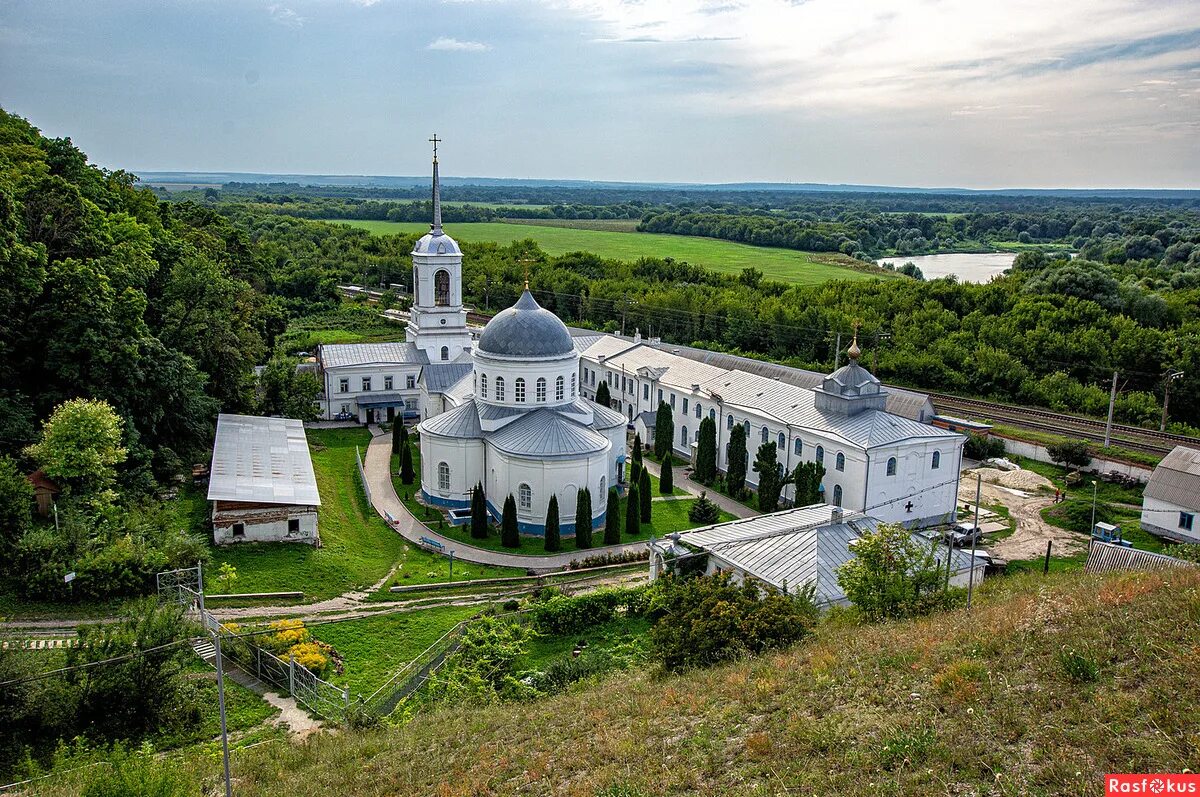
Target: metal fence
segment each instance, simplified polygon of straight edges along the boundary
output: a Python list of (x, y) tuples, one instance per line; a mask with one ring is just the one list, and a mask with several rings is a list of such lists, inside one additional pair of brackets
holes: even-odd
[(158, 574), (157, 581), (160, 600), (178, 602), (195, 614), (204, 628), (211, 633), (220, 635), (222, 656), (248, 674), (290, 696), (318, 717), (336, 720), (343, 719), (350, 704), (348, 688), (339, 687), (324, 680), (290, 656), (285, 659), (255, 643), (254, 637), (273, 632), (267, 631), (249, 633), (231, 629), (205, 608), (202, 590), (202, 569), (198, 566)]
[(374, 504), (369, 483), (365, 473), (362, 457), (358, 446), (356, 446), (356, 459), (358, 475), (368, 503), (371, 507)]
[(1161, 554), (1093, 540), (1091, 543), (1085, 569), (1089, 573), (1100, 573), (1116, 571), (1142, 571), (1161, 570), (1179, 567), (1194, 567), (1194, 563)]

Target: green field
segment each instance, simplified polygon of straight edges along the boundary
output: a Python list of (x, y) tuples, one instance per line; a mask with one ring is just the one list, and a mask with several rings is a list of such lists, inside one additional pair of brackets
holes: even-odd
[[(632, 261), (642, 257), (668, 257), (725, 273), (739, 274), (743, 268), (753, 267), (763, 272), (766, 278), (795, 284), (817, 284), (834, 279), (857, 280), (872, 279), (887, 275), (861, 263), (863, 270), (855, 270), (853, 260), (838, 254), (803, 252), (777, 248), (759, 247), (711, 238), (679, 235), (554, 227), (536, 224), (498, 223), (452, 224), (449, 233), (464, 243), (494, 242), (506, 245), (514, 241), (533, 239), (547, 254), (558, 255), (576, 251), (587, 251), (604, 258)], [(347, 220), (336, 221), (381, 235), (425, 233), (429, 226), (423, 223)]]

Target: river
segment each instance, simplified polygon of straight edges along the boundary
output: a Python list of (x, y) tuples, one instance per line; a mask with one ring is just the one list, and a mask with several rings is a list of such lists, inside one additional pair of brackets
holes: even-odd
[(930, 280), (950, 275), (956, 275), (960, 282), (983, 283), (989, 282), (993, 277), (1010, 268), (1015, 258), (1015, 253), (953, 253), (947, 254), (884, 257), (876, 263), (890, 262), (899, 268), (907, 262), (912, 262), (920, 269), (926, 280)]

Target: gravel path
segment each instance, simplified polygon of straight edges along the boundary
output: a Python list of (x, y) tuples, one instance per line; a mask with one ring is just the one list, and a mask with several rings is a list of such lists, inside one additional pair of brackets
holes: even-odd
[[(991, 546), (991, 551), (998, 556), (1010, 560), (1027, 560), (1045, 556), (1047, 540), (1053, 542), (1052, 556), (1072, 555), (1086, 547), (1088, 537), (1047, 524), (1039, 512), (1053, 503), (1053, 495), (1031, 493), (983, 481), (981, 503), (1000, 503), (1009, 510), (1015, 522), (1016, 531), (1011, 535)], [(975, 500), (975, 480), (964, 476), (960, 484), (959, 500), (971, 503)]]

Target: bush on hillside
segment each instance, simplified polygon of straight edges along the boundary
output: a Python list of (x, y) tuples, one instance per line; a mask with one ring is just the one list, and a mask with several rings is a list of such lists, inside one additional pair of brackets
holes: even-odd
[(810, 634), (818, 615), (810, 590), (796, 597), (763, 591), (751, 583), (736, 585), (727, 573), (686, 579), (668, 576), (657, 582), (661, 591), (655, 601), (654, 613), (659, 617), (651, 631), (652, 653), (667, 670), (677, 671), (691, 667), (706, 666), (743, 655), (794, 644)]
[(606, 622), (622, 612), (627, 616), (639, 616), (645, 612), (649, 604), (649, 586), (629, 588), (605, 588), (575, 596), (556, 594), (535, 603), (532, 611), (534, 628), (539, 632), (556, 635), (573, 634), (586, 628)]

